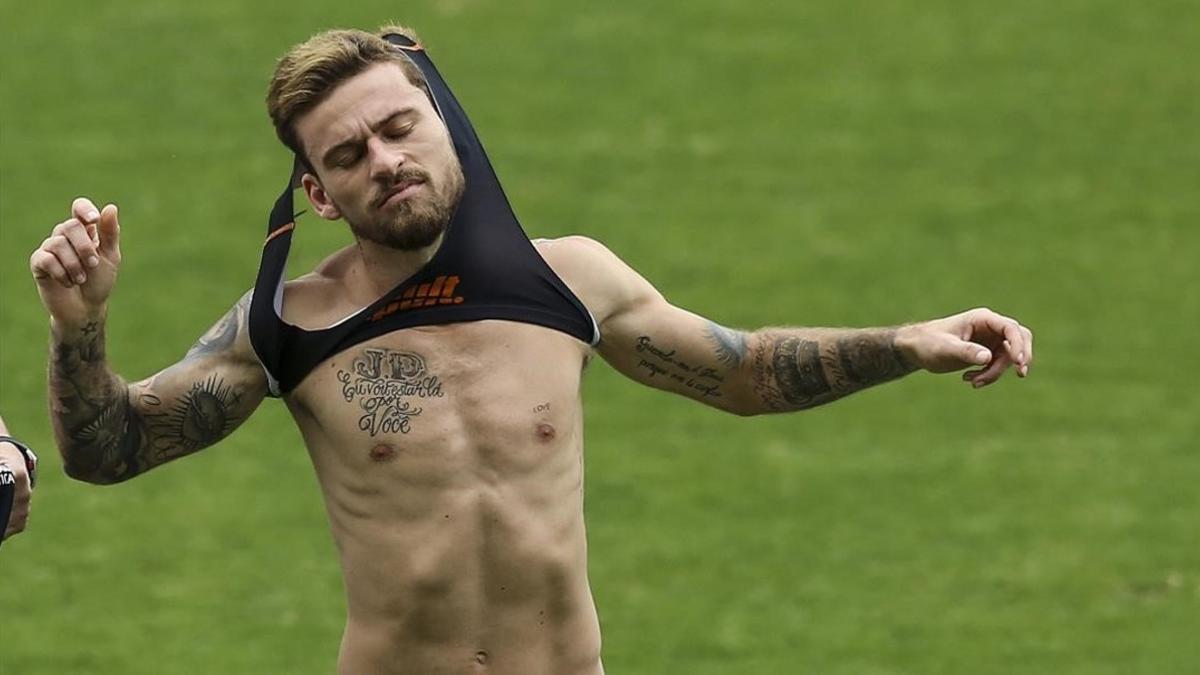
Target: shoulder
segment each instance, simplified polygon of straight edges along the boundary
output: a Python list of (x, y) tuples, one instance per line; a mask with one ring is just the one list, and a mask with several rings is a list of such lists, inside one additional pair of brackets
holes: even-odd
[(282, 318), (288, 323), (307, 328), (321, 327), (334, 323), (354, 309), (347, 306), (343, 283), (348, 263), (347, 250), (343, 249), (329, 256), (308, 273), (285, 282), (283, 291)]
[(533, 239), (533, 244), (551, 268), (584, 303), (601, 324), (608, 317), (639, 303), (662, 299), (656, 289), (605, 245), (591, 237), (572, 235), (554, 239)]
[(545, 238), (532, 240), (533, 245), (547, 262), (558, 272), (561, 266), (565, 272), (577, 274), (602, 271), (620, 262), (616, 255), (602, 243), (590, 237), (579, 235), (570, 235), (551, 239)]
[(185, 356), (185, 360), (201, 357), (208, 357), (235, 362), (240, 361), (249, 361), (254, 359), (248, 331), (249, 311), (253, 290), (249, 290), (242, 295), (189, 349)]

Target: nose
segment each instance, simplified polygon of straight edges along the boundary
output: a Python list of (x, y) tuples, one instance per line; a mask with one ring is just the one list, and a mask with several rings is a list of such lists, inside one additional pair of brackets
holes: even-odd
[(393, 144), (389, 144), (377, 138), (368, 139), (367, 152), (372, 178), (383, 180), (390, 180), (400, 167), (404, 166), (408, 159), (404, 151)]

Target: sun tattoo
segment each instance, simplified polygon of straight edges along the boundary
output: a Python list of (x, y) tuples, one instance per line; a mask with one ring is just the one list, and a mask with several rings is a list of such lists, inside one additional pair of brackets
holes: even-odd
[(226, 385), (220, 377), (214, 374), (205, 380), (194, 383), (191, 389), (176, 402), (171, 409), (154, 416), (152, 423), (161, 434), (173, 442), (172, 454), (187, 454), (215, 442), (231, 432), (236, 423), (232, 410), (239, 402), (241, 396), (231, 387)]

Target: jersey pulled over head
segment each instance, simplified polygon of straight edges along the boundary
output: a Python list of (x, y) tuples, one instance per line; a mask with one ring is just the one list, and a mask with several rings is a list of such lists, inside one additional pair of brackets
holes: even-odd
[(427, 81), (434, 107), (447, 127), (465, 179), (465, 191), (450, 220), (439, 248), (425, 265), (373, 303), (324, 329), (308, 330), (282, 320), (282, 306), (287, 260), (296, 227), (293, 192), (305, 167), (298, 157), (289, 181), (270, 213), (266, 239), (250, 308), (249, 327), (251, 343), (268, 376), (272, 395), (281, 396), (293, 390), (320, 362), (359, 343), (398, 330), (420, 326), (495, 319), (529, 323), (560, 331), (593, 345), (599, 340), (598, 329), (588, 310), (547, 265), (521, 228), (471, 123), (421, 45), (404, 35), (388, 34), (382, 37), (417, 65)]

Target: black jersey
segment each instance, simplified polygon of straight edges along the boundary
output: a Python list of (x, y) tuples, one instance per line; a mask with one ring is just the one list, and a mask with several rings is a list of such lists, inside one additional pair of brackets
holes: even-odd
[(448, 129), (465, 178), (465, 190), (436, 253), (422, 268), (373, 303), (329, 327), (310, 331), (283, 321), (281, 313), (285, 268), (295, 226), (293, 192), (300, 172), (296, 170), (272, 209), (249, 314), (249, 329), (252, 346), (268, 376), (271, 394), (278, 397), (293, 390), (315, 367), (333, 355), (376, 336), (411, 327), (491, 319), (524, 322), (558, 330), (593, 345), (599, 341), (599, 329), (588, 310), (549, 267), (523, 231), (468, 118), (424, 50), (403, 36), (389, 35), (384, 38), (406, 52), (425, 75), (438, 112)]

